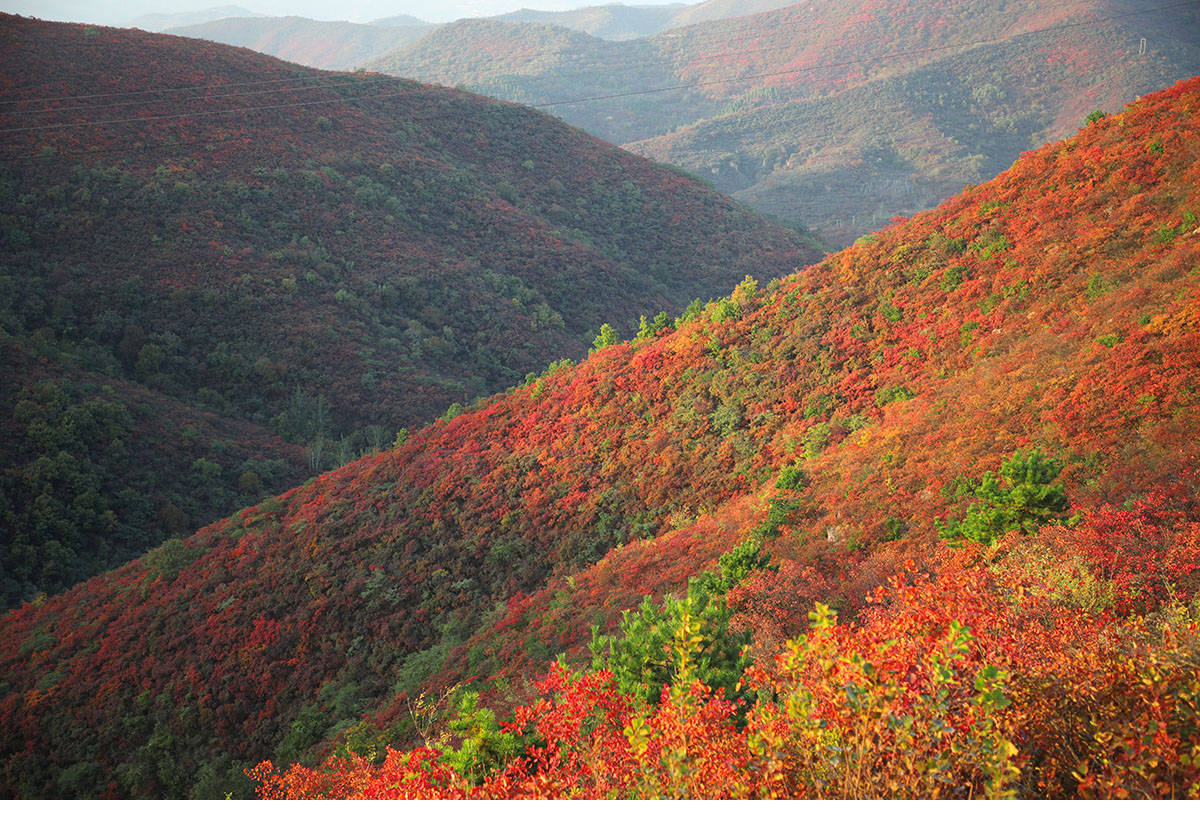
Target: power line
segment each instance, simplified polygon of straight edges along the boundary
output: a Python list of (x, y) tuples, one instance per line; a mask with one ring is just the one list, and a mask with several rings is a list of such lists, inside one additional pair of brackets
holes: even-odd
[[(303, 85), (286, 88), (278, 87), (237, 92), (225, 94), (208, 94), (186, 98), (179, 101), (186, 102), (245, 97), (266, 94), (281, 94), (316, 89), (325, 89), (397, 79), (389, 76), (379, 75), (348, 75), (355, 78), (344, 82)], [(12, 112), (25, 116), (40, 114), (56, 114), (71, 113), (84, 110), (122, 106), (147, 104), (146, 100), (125, 100), (119, 101), (67, 107), (37, 109), (30, 111)], [(328, 78), (316, 77), (312, 79), (332, 79), (343, 78), (347, 75), (332, 75)], [(162, 102), (167, 103), (180, 102), (171, 100), (149, 100), (150, 103)]]
[(0, 129), (0, 134), (60, 130), (81, 127), (112, 125), (219, 116), (260, 111), (294, 108), (331, 103), (338, 103), (363, 100), (378, 100), (403, 96), (409, 93), (407, 90), (393, 93), (303, 101), (211, 111), (197, 111), (106, 120), (96, 120)]
[[(16, 105), (21, 104), (94, 99), (118, 96), (141, 95), (197, 91), (207, 89), (220, 89), (236, 87), (269, 85), (296, 81), (296, 76), (282, 79), (250, 81), (230, 83), (167, 87), (126, 91), (34, 98), (23, 98), (0, 100), (0, 105)], [(309, 76), (316, 77), (327, 76), (324, 74), (318, 75), (314, 74)]]

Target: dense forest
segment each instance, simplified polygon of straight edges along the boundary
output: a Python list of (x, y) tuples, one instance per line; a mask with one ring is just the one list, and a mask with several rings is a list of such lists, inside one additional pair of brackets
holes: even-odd
[(52, 593), (318, 473), (393, 444), (399, 432), (543, 371), (551, 362), (583, 355), (603, 322), (634, 333), (639, 316), (681, 311), (694, 299), (728, 289), (764, 265), (778, 275), (822, 256), (812, 246), (692, 179), (615, 149), (540, 113), (473, 95), (375, 76), (319, 73), (224, 45), (126, 30), (44, 23), (5, 15), (0, 21), (6, 47), (0, 55), (0, 346), (6, 369), (0, 396), (0, 608)]
[(1200, 499), (1196, 474), (1200, 332), (1200, 79), (1191, 79), (1110, 115), (1097, 110), (1075, 136), (1026, 154), (1008, 171), (789, 276), (751, 271), (727, 296), (641, 321), (636, 333), (602, 326), (583, 362), (562, 363), (411, 434), (403, 441), (211, 525), (59, 595), (21, 607), (0, 622), (0, 788), (5, 796), (284, 797), (1193, 797), (1200, 734)]
[(911, 215), (1002, 171), (1024, 151), (1069, 134), (1092, 109), (1115, 110), (1141, 95), (1194, 75), (1200, 68), (1200, 11), (1193, 3), (1148, 4), (1126, 0), (1090, 0), (1074, 3), (1014, 0), (839, 0), (793, 5), (737, 18), (700, 21), (628, 42), (608, 42), (564, 27), (505, 20), (463, 20), (443, 27), (367, 66), (387, 73), (467, 88), (499, 98), (535, 105), (638, 154), (687, 169), (762, 212), (813, 228), (839, 248), (898, 214)]

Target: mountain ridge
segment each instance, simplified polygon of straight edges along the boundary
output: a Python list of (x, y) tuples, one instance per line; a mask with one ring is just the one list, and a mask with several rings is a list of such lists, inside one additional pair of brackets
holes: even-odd
[[(1012, 163), (1021, 152), (1070, 133), (1091, 110), (1115, 110), (1140, 95), (1195, 74), (1200, 58), (1183, 32), (1200, 25), (1194, 6), (1145, 7), (1120, 0), (1102, 0), (1077, 5), (943, 1), (930, 5), (888, 0), (871, 4), (796, 5), (747, 16), (677, 28), (640, 40), (605, 47), (579, 42), (547, 62), (522, 59), (530, 46), (554, 40), (550, 32), (512, 29), (490, 20), (443, 30), (368, 65), (383, 72), (426, 79), (532, 105), (555, 103), (549, 110), (592, 133), (714, 181), (718, 188), (786, 221), (812, 226), (834, 245), (846, 244), (898, 214), (910, 215), (968, 184), (977, 184)], [(843, 216), (837, 190), (862, 185), (866, 167), (884, 189), (871, 208)], [(490, 41), (506, 45), (485, 62)], [(952, 136), (958, 144), (938, 145)]]
[[(562, 652), (579, 664), (590, 622), (608, 630), (641, 595), (661, 596), (755, 531), (779, 568), (740, 592), (763, 654), (803, 626), (813, 600), (833, 600), (855, 630), (880, 621), (873, 597), (892, 575), (924, 572), (947, 580), (905, 592), (931, 625), (980, 600), (977, 573), (1003, 579), (1001, 560), (1029, 561), (1037, 549), (1069, 543), (1096, 551), (1070, 558), (1111, 585), (1116, 617), (1190, 601), (1200, 588), (1196, 562), (1170, 564), (1196, 531), (1200, 505), (1194, 483), (1200, 354), (1200, 224), (1194, 206), (1200, 185), (1200, 77), (1091, 123), (1076, 136), (1027, 154), (1002, 175), (784, 279), (762, 285), (746, 278), (729, 297), (691, 308), (671, 325), (656, 323), (628, 342), (598, 339), (593, 353), (417, 432), (401, 445), (342, 468), (48, 601), (9, 614), (0, 629), (6, 794), (210, 795), (235, 787), (241, 772), (264, 760), (313, 762), (356, 739), (411, 745), (415, 726), (402, 720), (404, 699), (471, 677), (500, 709), (527, 702), (529, 674)], [(1067, 521), (956, 553), (951, 522), (969, 519), (979, 479), (1020, 459), (1052, 461), (1080, 530)], [(1143, 554), (1113, 528), (1121, 507), (1157, 500), (1152, 516), (1175, 516), (1170, 551)], [(1067, 761), (1044, 776), (1049, 795), (1071, 795), (1078, 759), (1054, 745), (1054, 726), (1035, 723), (1017, 737), (1030, 760)], [(1002, 653), (1022, 693), (1069, 702), (1041, 687), (1042, 661), (995, 638), (986, 652)], [(1082, 623), (1100, 624), (1068, 578), (1053, 590)], [(956, 559), (984, 561), (966, 588)]]

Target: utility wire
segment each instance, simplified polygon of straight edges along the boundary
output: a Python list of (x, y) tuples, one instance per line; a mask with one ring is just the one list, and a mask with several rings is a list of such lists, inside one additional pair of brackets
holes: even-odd
[(208, 101), (217, 99), (238, 98), (267, 94), (283, 94), (308, 90), (334, 88), (395, 80), (400, 78), (384, 75), (350, 75), (334, 74), (326, 78), (318, 77), (313, 79), (343, 79), (345, 82), (330, 82), (281, 88), (277, 87), (221, 94), (204, 94), (176, 100), (126, 100), (66, 107), (46, 108), (11, 113), (27, 116), (41, 114), (61, 114), (93, 109), (145, 104)]
[[(9, 105), (95, 99), (122, 96), (201, 91), (207, 89), (220, 89), (237, 87), (269, 85), (292, 82), (304, 78), (291, 77), (282, 79), (201, 85), (165, 87), (127, 91), (109, 92), (79, 95), (27, 98), (19, 98), (0, 100), (0, 105)], [(308, 76), (317, 77), (325, 76), (315, 74)]]

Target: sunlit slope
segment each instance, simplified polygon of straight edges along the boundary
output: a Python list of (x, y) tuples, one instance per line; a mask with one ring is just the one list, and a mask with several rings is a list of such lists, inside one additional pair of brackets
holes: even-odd
[(764, 647), (801, 629), (813, 598), (827, 599), (852, 618), (870, 591), (908, 558), (930, 563), (940, 544), (939, 522), (965, 515), (971, 483), (1016, 453), (1036, 449), (1061, 463), (1064, 492), (1081, 516), (1161, 490), (1175, 499), (1172, 515), (1195, 522), (1196, 393), (1200, 252), (1195, 205), (1200, 177), (1200, 81), (1188, 81), (1024, 158), (998, 178), (782, 281), (750, 283), (644, 339), (612, 345), (420, 431), (399, 447), (355, 463), (42, 604), (24, 608), (2, 622), (5, 788), (21, 796), (84, 794), (209, 795), (240, 788), (240, 769), (270, 756), (278, 764), (318, 757), (338, 735), (383, 708), (391, 743), (403, 738), (402, 705), (391, 700), (473, 676), (499, 702), (521, 701), (524, 679), (561, 651), (578, 660), (594, 620), (605, 626), (643, 594), (679, 591), (686, 577), (766, 523), (764, 546), (782, 565), (774, 585), (748, 591), (760, 604), (756, 638)]

